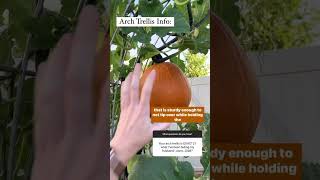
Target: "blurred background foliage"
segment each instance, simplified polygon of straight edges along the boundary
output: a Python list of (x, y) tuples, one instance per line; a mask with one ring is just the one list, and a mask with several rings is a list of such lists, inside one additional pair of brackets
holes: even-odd
[[(38, 65), (42, 62), (46, 60), (50, 51), (65, 32), (72, 32), (75, 26), (80, 10), (87, 3), (83, 0), (2, 0), (0, 2), (0, 180), (26, 180), (30, 179), (31, 172), (34, 154), (33, 143), (33, 121), (34, 83)], [(101, 19), (106, 19), (105, 1), (101, 0), (93, 1), (88, 0), (87, 2), (96, 4), (101, 14)], [(101, 21), (101, 32), (104, 32), (104, 21)]]
[[(244, 50), (248, 51), (263, 53), (264, 51), (303, 47), (315, 45), (319, 44), (319, 39), (320, 31), (319, 27), (320, 17), (320, 10), (312, 6), (308, 0), (213, 0), (211, 7), (214, 13), (218, 15), (230, 28), (237, 37)], [(318, 180), (320, 177), (320, 163), (302, 162), (302, 180)]]
[(206, 62), (207, 56), (203, 54), (199, 53), (197, 54), (187, 53), (185, 54), (186, 62), (185, 75), (188, 77), (192, 78), (193, 77), (200, 77), (207, 76), (209, 73), (209, 67), (207, 63)]
[(251, 51), (258, 51), (282, 49), (297, 47), (301, 47), (312, 44), (319, 36), (318, 25), (320, 21), (320, 11), (314, 8), (305, 0), (225, 0), (214, 0), (213, 7), (214, 12), (220, 16), (229, 26), (239, 39), (240, 42), (245, 49)]

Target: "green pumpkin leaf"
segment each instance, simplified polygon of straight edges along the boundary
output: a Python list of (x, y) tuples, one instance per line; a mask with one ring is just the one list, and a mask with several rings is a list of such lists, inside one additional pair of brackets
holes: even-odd
[(140, 52), (141, 56), (140, 54), (140, 59), (141, 61), (147, 59), (148, 59), (158, 54), (160, 54), (160, 52), (154, 45), (150, 44), (146, 44), (145, 46), (141, 48)]
[(33, 34), (32, 43), (32, 48), (35, 49), (49, 49), (54, 47), (63, 34), (71, 30), (71, 22), (66, 17), (62, 16), (61, 16), (55, 12), (51, 11), (45, 11), (45, 13), (41, 16), (37, 18), (33, 18), (28, 24), (25, 28), (27, 31), (32, 33)]
[(152, 35), (154, 35), (149, 31), (145, 31), (148, 29), (142, 28), (135, 28), (137, 29), (136, 34), (132, 39), (135, 41), (137, 41), (141, 43), (146, 44), (150, 43)]
[(133, 157), (133, 159), (132, 157), (128, 163), (127, 168), (129, 174), (133, 173), (133, 170), (137, 163), (139, 159), (139, 156), (137, 155)]
[(318, 163), (313, 163), (303, 162), (302, 165), (302, 180), (318, 180), (320, 177), (320, 164)]
[(210, 1), (208, 0), (197, 0), (192, 3), (192, 12), (194, 19), (194, 23), (197, 23), (201, 21), (209, 12), (210, 5)]
[(139, 14), (143, 17), (161, 17), (162, 15), (163, 6), (162, 5), (159, 0), (139, 0), (139, 4), (138, 6), (139, 10)]
[(194, 171), (190, 163), (188, 162), (178, 162), (175, 158), (167, 157), (153, 157), (146, 155), (137, 155), (134, 160), (130, 163), (129, 171), (129, 175), (128, 179), (131, 180), (140, 180), (144, 179), (161, 180), (192, 180), (194, 175)]
[(181, 180), (193, 180), (194, 174), (194, 170), (192, 166), (189, 162), (185, 161), (177, 161), (178, 173), (177, 171), (178, 177), (178, 179)]
[[(185, 62), (183, 60), (177, 57), (174, 57), (170, 59), (170, 63), (171, 62), (175, 64), (180, 68), (182, 72), (185, 72), (185, 67), (186, 69)], [(193, 123), (189, 123), (187, 124), (191, 124)]]
[(16, 41), (16, 45), (18, 46), (17, 50), (23, 50), (25, 46), (26, 41), (27, 33), (24, 28), (25, 26), (29, 21), (32, 17), (33, 13), (33, 7), (34, 1), (32, 0), (1, 0), (0, 3), (0, 15), (1, 13), (1, 16), (5, 9), (9, 12), (9, 18), (8, 35), (7, 33), (8, 39), (13, 39)]
[(174, 17), (175, 19), (175, 23), (174, 27), (153, 27), (151, 31), (161, 37), (165, 36), (166, 34), (170, 32), (177, 33), (186, 33), (190, 31), (190, 27), (188, 21), (188, 20), (184, 15), (177, 7), (173, 6), (168, 6), (170, 7), (167, 7), (162, 16), (165, 17)]

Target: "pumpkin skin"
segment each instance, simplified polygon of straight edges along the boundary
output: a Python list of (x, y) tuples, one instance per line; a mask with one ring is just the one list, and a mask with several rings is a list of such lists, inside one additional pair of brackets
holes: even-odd
[(211, 143), (250, 143), (254, 137), (260, 116), (260, 106), (258, 84), (253, 70), (246, 54), (244, 53), (235, 37), (229, 28), (216, 16), (212, 13), (211, 18), (212, 29), (211, 42), (213, 42), (213, 55), (211, 60), (213, 68), (212, 89), (213, 94), (211, 99), (213, 111), (213, 118), (211, 136)]
[(156, 77), (153, 86), (150, 103), (150, 107), (185, 107), (189, 106), (191, 99), (191, 90), (188, 81), (182, 72), (175, 64), (167, 62), (162, 62), (164, 63), (155, 64), (147, 68), (144, 72), (140, 80), (140, 93), (142, 90), (143, 84), (148, 76), (152, 70), (156, 70)]

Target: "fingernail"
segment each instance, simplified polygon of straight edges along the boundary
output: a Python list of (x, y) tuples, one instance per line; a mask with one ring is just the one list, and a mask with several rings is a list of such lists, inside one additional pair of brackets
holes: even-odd
[(139, 70), (137, 69), (142, 67), (141, 66), (138, 62), (135, 66), (135, 70)]
[(150, 74), (151, 77), (152, 75), (152, 78), (155, 78), (156, 74), (156, 71), (154, 70), (152, 70)]
[(89, 5), (85, 6), (82, 10), (82, 13), (99, 13), (96, 11), (98, 11), (96, 7), (93, 5)]

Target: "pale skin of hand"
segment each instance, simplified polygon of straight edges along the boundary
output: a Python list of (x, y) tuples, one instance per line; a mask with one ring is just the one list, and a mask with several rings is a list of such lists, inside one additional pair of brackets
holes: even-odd
[[(105, 66), (108, 62), (107, 47), (96, 53), (99, 24), (99, 16), (96, 9), (90, 5), (82, 10), (75, 33), (64, 35), (50, 55), (48, 61), (42, 64), (39, 68), (37, 76), (35, 106), (35, 161), (33, 167), (32, 180), (67, 180), (71, 179), (84, 180), (104, 180), (108, 178), (106, 173), (108, 152), (106, 144), (107, 137), (106, 122), (107, 117), (106, 78)], [(155, 72), (151, 73), (143, 88), (141, 95), (139, 97), (139, 81), (141, 73), (141, 65), (137, 64), (134, 71), (128, 75), (121, 88), (121, 112), (120, 119), (116, 133), (110, 144), (121, 161), (126, 165), (131, 157), (140, 149), (152, 139), (152, 131), (167, 129), (170, 124), (152, 124), (150, 120), (150, 99), (153, 82), (156, 76)], [(114, 180), (119, 178), (110, 170), (110, 178)]]
[(100, 71), (97, 73), (98, 66), (106, 71), (107, 57), (107, 51), (103, 50), (96, 54), (99, 24), (97, 11), (92, 5), (84, 8), (80, 15), (78, 24), (76, 30), (73, 34), (67, 34), (62, 37), (46, 62), (40, 65), (37, 76), (35, 99), (35, 159), (33, 167), (32, 180), (105, 180), (108, 178), (106, 170), (107, 168), (106, 160), (108, 152), (106, 142), (107, 137), (106, 128), (107, 111), (106, 86), (106, 72)]
[[(111, 142), (111, 146), (115, 151), (120, 161), (126, 166), (129, 160), (129, 159), (135, 155), (143, 146), (151, 141), (153, 131), (158, 130), (162, 130), (166, 129), (171, 125), (168, 123), (151, 123), (150, 116), (150, 101), (153, 84), (156, 76), (156, 72), (152, 71), (149, 75), (143, 87), (141, 93), (141, 97), (139, 90), (139, 84), (141, 73), (141, 64), (136, 64), (134, 71), (129, 74), (126, 79), (122, 84), (121, 89), (121, 111), (120, 118), (115, 136)], [(110, 180), (115, 180), (119, 178), (113, 173), (111, 173)]]

